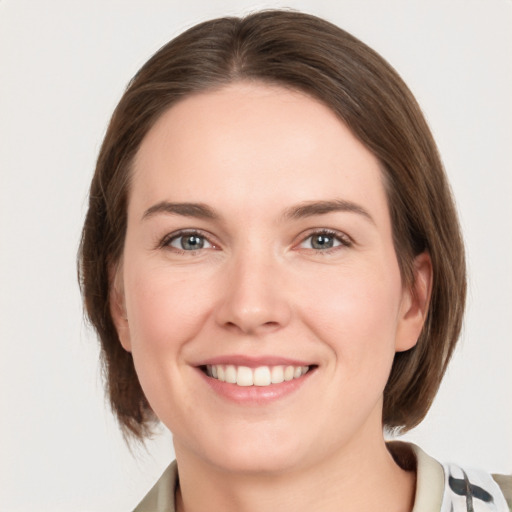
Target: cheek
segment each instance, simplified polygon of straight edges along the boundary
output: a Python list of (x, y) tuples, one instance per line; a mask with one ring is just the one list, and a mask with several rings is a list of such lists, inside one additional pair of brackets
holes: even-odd
[(126, 273), (129, 277), (125, 283), (126, 304), (132, 339), (132, 348), (133, 352), (150, 351), (155, 352), (155, 356), (164, 351), (176, 351), (199, 331), (208, 314), (208, 304), (212, 303), (211, 290), (205, 285), (209, 280), (196, 273), (175, 272), (161, 266), (139, 265), (135, 262), (131, 273), (129, 268)]
[(185, 420), (186, 416), (193, 413), (194, 397), (187, 392), (187, 378), (189, 369), (186, 363), (185, 355), (187, 344), (195, 338), (208, 317), (208, 305), (211, 301), (211, 291), (199, 285), (204, 278), (196, 274), (192, 277), (173, 272), (160, 265), (144, 265), (126, 261), (125, 293), (127, 314), (130, 328), (131, 349), (137, 374), (145, 395), (156, 414), (166, 425), (170, 426)]
[[(388, 265), (374, 265), (357, 270), (347, 267), (331, 272), (322, 279), (318, 279), (304, 286), (304, 316), (311, 330), (315, 331), (317, 337), (324, 340), (335, 354), (337, 363), (344, 366), (345, 370), (360, 378), (364, 374), (368, 379), (377, 369), (387, 372), (393, 358), (401, 297), (401, 281), (398, 266)], [(318, 287), (318, 282), (327, 283), (322, 287)]]

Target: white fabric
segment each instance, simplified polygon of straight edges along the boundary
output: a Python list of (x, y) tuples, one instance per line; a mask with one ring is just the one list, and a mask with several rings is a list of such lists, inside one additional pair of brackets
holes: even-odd
[(504, 496), (500, 488), (490, 474), (484, 471), (469, 469), (464, 469), (454, 464), (442, 464), (445, 476), (445, 482), (442, 503), (440, 512), (510, 512)]

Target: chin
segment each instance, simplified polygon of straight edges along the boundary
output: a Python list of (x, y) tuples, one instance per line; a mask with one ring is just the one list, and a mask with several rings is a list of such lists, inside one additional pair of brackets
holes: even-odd
[(250, 432), (251, 429), (243, 429), (231, 434), (224, 434), (222, 442), (213, 442), (203, 446), (197, 455), (202, 458), (204, 462), (217, 468), (218, 470), (240, 474), (256, 474), (260, 473), (270, 474), (285, 473), (302, 464), (307, 457), (307, 453), (303, 453), (303, 449), (304, 443), (294, 436), (283, 436), (274, 432), (256, 435)]
[(272, 450), (245, 450), (241, 453), (229, 450), (229, 453), (225, 453), (221, 465), (216, 460), (216, 466), (223, 471), (230, 472), (242, 475), (243, 474), (262, 474), (273, 475), (285, 473), (297, 468), (300, 463), (300, 457), (295, 453), (285, 453), (281, 450), (276, 449)]

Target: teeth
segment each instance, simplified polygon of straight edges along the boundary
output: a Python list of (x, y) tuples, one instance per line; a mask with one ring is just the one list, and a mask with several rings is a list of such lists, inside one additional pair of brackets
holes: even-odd
[(292, 366), (286, 366), (284, 370), (284, 379), (285, 381), (289, 381), (293, 379), (295, 374), (295, 368)]
[(254, 385), (259, 386), (267, 386), (271, 384), (271, 372), (269, 367), (263, 366), (264, 367), (259, 367), (254, 370)]
[(206, 371), (207, 375), (218, 380), (245, 387), (252, 386), (268, 386), (271, 384), (277, 384), (299, 378), (309, 371), (309, 366), (261, 366), (256, 368), (252, 368), (244, 366), (224, 365), (206, 365)]
[(282, 366), (273, 366), (271, 372), (271, 382), (274, 383), (282, 383), (284, 380), (284, 367)]
[(235, 384), (237, 381), (237, 371), (234, 365), (227, 365), (225, 371), (225, 380), (226, 382)]
[(237, 372), (236, 381), (237, 385), (242, 386), (251, 386), (254, 384), (253, 373), (250, 367), (240, 366)]

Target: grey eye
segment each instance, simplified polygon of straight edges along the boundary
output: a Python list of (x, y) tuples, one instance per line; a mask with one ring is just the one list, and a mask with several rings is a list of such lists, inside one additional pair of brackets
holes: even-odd
[(311, 237), (311, 247), (314, 249), (320, 249), (320, 250), (324, 249), (333, 248), (335, 240), (332, 235), (318, 234)]
[(181, 250), (188, 251), (200, 250), (200, 249), (212, 247), (210, 243), (203, 236), (193, 233), (189, 234), (183, 234), (173, 238), (169, 244), (170, 246)]
[(344, 245), (349, 245), (341, 237), (331, 233), (319, 232), (320, 233), (315, 233), (307, 237), (300, 245), (301, 248), (317, 250), (318, 251), (327, 250), (336, 247)]

